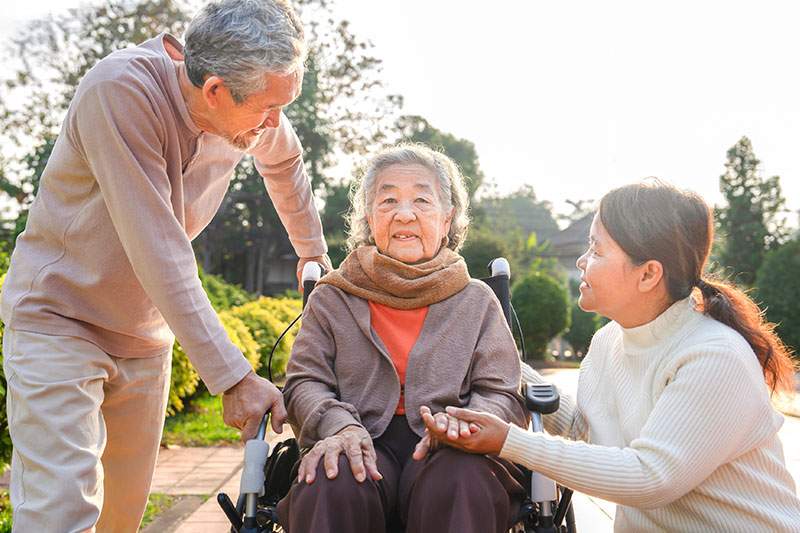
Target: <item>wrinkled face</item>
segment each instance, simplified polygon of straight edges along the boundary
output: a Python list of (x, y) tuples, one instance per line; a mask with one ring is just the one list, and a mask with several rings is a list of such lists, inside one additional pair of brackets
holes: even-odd
[(376, 177), (375, 194), (368, 216), (368, 222), (377, 247), (380, 252), (400, 261), (411, 264), (431, 259), (437, 254), (449, 230), (454, 208), (446, 209), (439, 197), (438, 179), (434, 173), (424, 166), (415, 164), (403, 165), (398, 164), (386, 168)]
[[(209, 102), (212, 123), (216, 134), (222, 137), (238, 150), (246, 151), (254, 147), (265, 129), (279, 127), (281, 110), (299, 96), (302, 86), (302, 72), (297, 72), (282, 76), (271, 74), (266, 74), (266, 89), (252, 94), (241, 103), (236, 103), (227, 88), (221, 82), (217, 87)], [(204, 91), (210, 90), (204, 87)]]
[(638, 289), (638, 283), (641, 267), (634, 265), (630, 258), (611, 237), (603, 226), (597, 214), (591, 225), (588, 250), (577, 260), (576, 265), (582, 272), (580, 290), (579, 306), (585, 311), (596, 312), (615, 321), (641, 294)]

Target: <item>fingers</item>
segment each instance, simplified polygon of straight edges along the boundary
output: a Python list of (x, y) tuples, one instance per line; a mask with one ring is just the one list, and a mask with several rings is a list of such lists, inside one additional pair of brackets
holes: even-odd
[(262, 417), (250, 417), (245, 423), (243, 428), (241, 430), (241, 440), (244, 442), (254, 438), (256, 436)]
[(467, 409), (449, 406), (446, 409), (447, 414), (467, 422), (473, 422), (480, 426), (481, 422), (485, 421), (487, 414), (478, 412)]
[(283, 426), (286, 422), (288, 417), (287, 411), (284, 404), (283, 397), (279, 390), (275, 387), (275, 392), (277, 393), (277, 397), (272, 402), (268, 409), (271, 415), (271, 425), (274, 431), (279, 434), (283, 432)]
[(425, 434), (415, 447), (412, 458), (417, 461), (423, 460), (427, 456), (430, 451), (431, 440), (430, 433), (426, 430)]
[(324, 466), (327, 478), (330, 479), (334, 479), (338, 474), (338, 459), (341, 452), (343, 451), (338, 442), (332, 442), (325, 448), (324, 459)]
[(454, 440), (459, 438), (459, 431), (460, 421), (454, 417), (448, 416), (448, 427), (447, 431), (448, 437), (449, 438)]
[(472, 433), (470, 430), (470, 423), (462, 420), (458, 420), (458, 430), (459, 436), (464, 437), (469, 437)]
[(298, 482), (300, 483), (304, 481), (308, 484), (312, 484), (314, 481), (316, 476), (316, 472), (321, 455), (321, 448), (318, 443), (310, 452), (303, 457), (298, 472)]
[(358, 441), (350, 438), (345, 447), (345, 452), (348, 458), (353, 476), (360, 483), (366, 479), (366, 474), (362, 452), (362, 448)]
[(371, 439), (369, 439), (362, 444), (364, 463), (367, 472), (372, 479), (376, 481), (383, 479), (383, 477), (380, 473), (377, 466), (377, 455), (374, 449), (374, 446)]

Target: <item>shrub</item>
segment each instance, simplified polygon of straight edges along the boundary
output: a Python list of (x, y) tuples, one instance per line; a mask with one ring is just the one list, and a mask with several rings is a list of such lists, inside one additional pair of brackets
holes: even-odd
[(489, 275), (487, 267), (490, 261), (496, 258), (506, 256), (508, 259), (508, 254), (503, 242), (499, 237), (487, 231), (478, 231), (469, 234), (463, 248), (460, 253), (467, 265), (470, 276), (476, 278), (483, 278)]
[(575, 353), (584, 355), (587, 353), (593, 334), (600, 328), (601, 322), (601, 317), (595, 313), (584, 312), (579, 306), (577, 301), (573, 301), (570, 312), (571, 316), (569, 329), (563, 334), (563, 338), (571, 345)]
[[(175, 342), (173, 349), (171, 382), (167, 412), (170, 416), (184, 410), (188, 399), (206, 388), (201, 384), (199, 376), (186, 355), (179, 342)], [(230, 311), (219, 312), (219, 317), (230, 339), (242, 352), (256, 371), (259, 365), (259, 355), (258, 346), (246, 324)]]
[(756, 279), (757, 295), (766, 310), (766, 315), (768, 320), (777, 324), (776, 331), (784, 343), (794, 350), (795, 358), (800, 357), (800, 304), (800, 280), (797, 275), (800, 271), (800, 239), (795, 239), (768, 253), (757, 273)]
[[(250, 331), (258, 347), (262, 370), (260, 374), (267, 375), (266, 365), (272, 348), (279, 336), (301, 311), (301, 301), (287, 298), (274, 298), (262, 297), (257, 300), (232, 309), (230, 313), (242, 320)], [(291, 330), (287, 333), (275, 350), (272, 361), (272, 378), (284, 376), (297, 326)]]
[(248, 293), (238, 286), (227, 282), (222, 278), (218, 276), (206, 273), (200, 268), (198, 274), (204, 289), (213, 307), (218, 311), (230, 309), (231, 307), (238, 306), (253, 300), (253, 296)]
[[(2, 340), (4, 329), (4, 325), (0, 321), (0, 473), (9, 464), (12, 450), (12, 445), (8, 425), (6, 406), (6, 391), (7, 385), (2, 364)], [(0, 252), (0, 261), (4, 261), (4, 265), (7, 269), (7, 254)], [(5, 279), (5, 272), (0, 277), (0, 291), (2, 290), (2, 286)], [(6, 257), (1, 257), (6, 254)]]
[(528, 359), (544, 359), (547, 345), (551, 339), (566, 329), (569, 325), (569, 306), (567, 292), (564, 286), (555, 279), (546, 274), (534, 271), (522, 278), (515, 284), (512, 292), (514, 305), (523, 331)]

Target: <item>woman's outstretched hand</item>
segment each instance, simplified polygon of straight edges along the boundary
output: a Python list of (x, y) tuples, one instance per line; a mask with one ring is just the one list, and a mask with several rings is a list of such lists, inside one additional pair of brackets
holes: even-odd
[(446, 413), (439, 413), (432, 415), (429, 408), (422, 406), (419, 411), (430, 437), (450, 446), (467, 452), (474, 453), (495, 455), (499, 454), (504, 444), (511, 425), (493, 414), (479, 412), (450, 406), (446, 408)]
[(310, 485), (314, 482), (319, 461), (323, 459), (327, 479), (334, 479), (338, 474), (338, 465), (340, 453), (345, 453), (348, 458), (353, 476), (359, 482), (364, 482), (368, 474), (375, 482), (383, 478), (377, 468), (377, 458), (371, 437), (366, 430), (358, 426), (347, 426), (335, 435), (317, 442), (311, 450), (302, 458), (298, 471), (298, 482), (305, 482)]

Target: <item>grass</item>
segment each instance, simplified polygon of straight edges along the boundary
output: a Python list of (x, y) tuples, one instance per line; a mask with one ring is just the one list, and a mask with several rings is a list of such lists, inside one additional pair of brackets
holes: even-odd
[(176, 502), (177, 497), (171, 495), (160, 493), (153, 493), (149, 495), (146, 509), (140, 525), (140, 530), (145, 528), (149, 524), (161, 513), (170, 508)]
[(186, 411), (167, 418), (162, 439), (162, 443), (169, 445), (192, 446), (211, 446), (229, 444), (239, 442), (239, 431), (223, 424), (221, 396), (212, 396), (206, 392), (192, 400)]

